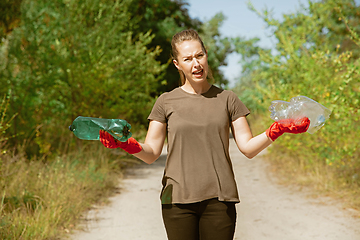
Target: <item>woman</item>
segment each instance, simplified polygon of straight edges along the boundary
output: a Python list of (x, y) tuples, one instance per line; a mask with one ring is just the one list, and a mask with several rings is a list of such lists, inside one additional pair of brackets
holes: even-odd
[(174, 35), (172, 41), (173, 62), (180, 74), (182, 86), (160, 96), (157, 100), (148, 118), (150, 122), (145, 142), (141, 144), (131, 137), (126, 143), (117, 142), (109, 133), (101, 132), (100, 140), (108, 148), (121, 148), (147, 163), (151, 164), (160, 156), (165, 138), (168, 137), (168, 154), (163, 179), (163, 188), (161, 194), (163, 220), (169, 240), (228, 240), (233, 239), (235, 229), (236, 215), (235, 204), (239, 202), (239, 198), (229, 153), (229, 128), (231, 127), (238, 148), (247, 158), (252, 158), (268, 146), (278, 137), (285, 132), (296, 133), (306, 132), (310, 122), (306, 117), (299, 122), (288, 120), (281, 123), (275, 123), (265, 132), (255, 137), (251, 133), (246, 117), (250, 112), (233, 92), (224, 90), (212, 85), (208, 82), (209, 70), (207, 58), (207, 52), (197, 32), (193, 30), (185, 30)]

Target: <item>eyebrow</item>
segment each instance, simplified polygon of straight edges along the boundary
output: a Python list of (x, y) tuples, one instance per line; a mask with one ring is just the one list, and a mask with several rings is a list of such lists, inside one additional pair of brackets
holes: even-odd
[[(204, 52), (205, 51), (201, 50), (200, 51), (195, 53), (195, 56), (197, 56), (201, 54), (204, 54)], [(186, 58), (191, 58), (194, 56), (192, 55), (186, 55), (188, 56), (183, 56), (184, 60)]]

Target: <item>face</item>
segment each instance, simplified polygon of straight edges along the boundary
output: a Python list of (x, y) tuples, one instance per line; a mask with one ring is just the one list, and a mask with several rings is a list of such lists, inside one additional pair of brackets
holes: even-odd
[(177, 45), (178, 55), (177, 60), (173, 60), (175, 66), (185, 74), (186, 81), (195, 82), (199, 83), (200, 82), (206, 82), (208, 71), (207, 53), (203, 49), (200, 42), (195, 40), (188, 41), (184, 41)]

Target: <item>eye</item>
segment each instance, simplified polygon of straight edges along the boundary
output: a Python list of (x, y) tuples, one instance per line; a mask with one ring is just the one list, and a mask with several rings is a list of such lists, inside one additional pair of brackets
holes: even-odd
[(203, 53), (199, 53), (197, 56), (198, 59), (202, 59), (200, 58), (204, 57), (205, 54)]

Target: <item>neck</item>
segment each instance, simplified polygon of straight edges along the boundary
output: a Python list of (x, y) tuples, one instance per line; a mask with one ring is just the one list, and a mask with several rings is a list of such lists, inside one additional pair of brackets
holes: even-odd
[(181, 86), (182, 89), (187, 92), (193, 94), (202, 94), (206, 92), (210, 89), (211, 85), (211, 84), (206, 81), (206, 82), (199, 84), (192, 83), (194, 84), (192, 84), (188, 81), (186, 81), (184, 85)]

